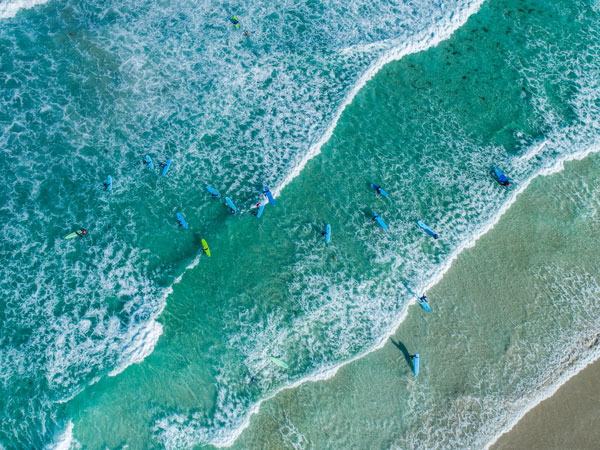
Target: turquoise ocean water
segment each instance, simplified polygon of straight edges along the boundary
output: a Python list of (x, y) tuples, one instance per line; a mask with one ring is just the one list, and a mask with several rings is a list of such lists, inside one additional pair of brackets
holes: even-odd
[[(261, 402), (285, 387), (332, 376), (340, 365), (384, 343), (402, 320), (419, 346), (415, 312), (405, 315), (416, 294), (438, 282), (456, 255), (491, 226), (535, 176), (558, 170), (563, 162), (598, 150), (599, 12), (595, 2), (490, 0), (486, 2), (424, 1), (414, 2), (254, 2), (250, 5), (225, 2), (92, 2), (52, 1), (38, 6), (10, 1), (0, 4), (0, 215), (1, 219), (0, 322), (0, 443), (6, 448), (36, 448), (59, 443), (87, 448), (179, 448), (205, 444), (231, 445)], [(467, 321), (458, 315), (431, 313), (431, 339), (452, 341), (456, 352), (468, 352), (476, 373), (455, 358), (424, 359), (423, 377), (396, 393), (407, 401), (402, 423), (415, 433), (402, 441), (384, 426), (377, 447), (454, 448), (461, 442), (478, 448), (503, 429), (510, 407), (491, 402), (469, 403), (457, 393), (477, 377), (481, 392), (500, 401), (515, 394), (501, 387), (522, 379), (521, 411), (547, 386), (561, 382), (560, 369), (594, 355), (599, 310), (598, 301), (538, 324), (528, 333), (487, 325), (498, 311), (465, 309)], [(597, 300), (597, 273), (553, 263), (503, 305), (502, 312), (517, 314), (526, 303), (532, 316), (546, 312), (542, 284), (565, 278)], [(264, 405), (281, 429), (294, 430), (299, 411), (328, 411), (341, 402), (325, 384), (323, 395), (301, 397), (305, 385), (281, 395), (298, 395), (296, 405), (279, 396)], [(532, 343), (533, 349), (502, 370), (485, 372), (492, 350), (468, 342), (483, 329), (497, 345)], [(292, 439), (272, 441), (272, 447), (348, 446), (349, 441), (326, 439), (323, 415)], [(593, 175), (582, 176), (570, 191), (547, 183), (548, 199), (591, 198), (579, 215), (596, 217)], [(479, 408), (466, 426), (433, 412), (452, 395), (459, 399), (450, 413)], [(261, 412), (236, 445), (255, 447), (268, 440)], [(279, 196), (259, 220), (249, 213), (265, 183)], [(377, 420), (373, 411), (354, 415), (349, 401), (344, 423), (355, 423), (356, 434)], [(174, 161), (166, 177), (141, 165), (144, 155)], [(232, 216), (221, 201), (209, 198), (206, 183), (233, 199), (240, 212)], [(489, 171), (496, 164), (516, 181), (510, 192), (494, 182)], [(555, 349), (543, 345), (550, 336), (572, 357), (549, 361)], [(441, 235), (435, 242), (416, 227), (420, 218)], [(87, 238), (65, 241), (63, 236), (82, 226), (89, 230)], [(498, 265), (498, 283), (511, 284), (511, 272)], [(383, 185), (390, 197), (380, 198), (368, 187), (371, 182)], [(391, 228), (385, 233), (370, 220), (378, 212)], [(522, 257), (540, 264), (549, 257), (541, 250)], [(328, 222), (332, 227), (332, 242), (327, 247), (320, 234)], [(439, 301), (454, 311), (461, 299), (458, 294)], [(448, 382), (437, 390), (430, 374), (443, 373)], [(177, 228), (176, 212), (184, 214), (190, 229)], [(268, 360), (274, 355), (290, 365), (286, 371)], [(210, 260), (200, 251), (203, 237), (212, 249)], [(429, 417), (426, 440), (419, 432), (422, 417)], [(101, 186), (108, 174), (114, 178), (111, 193)], [(239, 31), (227, 19), (234, 13), (242, 21)], [(508, 250), (500, 246), (490, 250), (490, 260)], [(482, 275), (482, 285), (468, 286), (486, 294), (488, 287)], [(364, 398), (355, 393), (348, 398), (364, 406)]]

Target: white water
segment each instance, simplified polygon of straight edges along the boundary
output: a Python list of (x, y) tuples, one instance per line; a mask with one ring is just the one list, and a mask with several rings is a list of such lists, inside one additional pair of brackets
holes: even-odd
[(29, 9), (45, 3), (49, 0), (2, 0), (0, 3), (0, 19), (5, 19), (15, 17), (18, 12), (23, 9)]

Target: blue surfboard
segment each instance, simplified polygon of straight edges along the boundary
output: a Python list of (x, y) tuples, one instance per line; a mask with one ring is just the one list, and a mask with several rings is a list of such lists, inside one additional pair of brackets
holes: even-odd
[(267, 198), (270, 204), (274, 206), (275, 206), (275, 202), (270, 190), (269, 189), (269, 188), (265, 186), (264, 189), (263, 193)]
[(260, 218), (262, 214), (265, 207), (265, 205), (263, 204), (261, 204), (257, 211), (256, 216), (258, 218)]
[(327, 224), (325, 234), (325, 241), (327, 245), (330, 241), (331, 237), (331, 228), (330, 224)]
[(374, 218), (384, 230), (388, 230), (388, 228), (384, 221), (383, 221), (379, 215), (380, 214), (375, 214)]
[(188, 229), (188, 225), (181, 213), (176, 213), (176, 216), (179, 222), (180, 226), (181, 226), (185, 229)]
[(371, 186), (374, 190), (378, 191), (376, 190), (379, 188), (378, 194), (379, 192), (382, 196), (386, 196), (388, 195), (386, 191), (384, 191), (381, 187), (376, 185), (372, 183), (371, 182)]
[(108, 174), (107, 180), (105, 184), (107, 191), (111, 191), (112, 187), (112, 177), (109, 175)]
[(413, 359), (413, 367), (414, 375), (417, 376), (418, 376), (419, 370), (419, 354), (415, 354), (412, 359)]
[(154, 169), (154, 166), (152, 160), (149, 155), (146, 155), (145, 158), (145, 160), (149, 168), (152, 170)]
[(424, 230), (427, 234), (431, 235), (434, 239), (438, 239), (439, 236), (425, 224), (421, 221), (418, 221), (418, 226)]
[(219, 193), (213, 188), (212, 187), (207, 185), (206, 188), (211, 194), (214, 198), (219, 198), (221, 197)]
[(431, 309), (426, 299), (426, 298), (421, 297), (417, 299), (419, 304), (425, 311), (430, 312), (431, 312)]
[(493, 169), (496, 176), (501, 183), (507, 187), (511, 187), (512, 186), (508, 179), (505, 175), (500, 169), (496, 168)]
[(165, 176), (170, 167), (171, 163), (171, 159), (167, 159), (167, 161), (162, 165), (163, 169), (161, 175), (164, 176)]
[(226, 196), (225, 201), (228, 206), (233, 212), (233, 213), (237, 212), (237, 209), (232, 201), (228, 196), (227, 198)]

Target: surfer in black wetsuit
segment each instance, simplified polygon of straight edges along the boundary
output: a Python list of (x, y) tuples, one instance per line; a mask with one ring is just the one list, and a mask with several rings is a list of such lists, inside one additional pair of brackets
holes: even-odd
[(372, 219), (372, 221), (376, 221), (379, 216), (378, 214), (375, 214)]
[(256, 206), (256, 211), (251, 211), (251, 215), (252, 214), (256, 216), (258, 215), (258, 209), (259, 209), (261, 205), (260, 201)]
[(376, 185), (374, 185), (374, 187), (377, 193), (380, 194), (381, 194), (381, 187)]

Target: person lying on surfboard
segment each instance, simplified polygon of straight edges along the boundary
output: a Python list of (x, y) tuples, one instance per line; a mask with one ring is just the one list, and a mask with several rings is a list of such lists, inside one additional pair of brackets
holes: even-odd
[(256, 211), (251, 211), (251, 215), (252, 214), (256, 216), (258, 213), (258, 209), (259, 209), (261, 205), (260, 201), (259, 203), (257, 203), (256, 207)]
[(83, 228), (80, 230), (76, 231), (76, 234), (80, 237), (84, 237), (87, 233), (87, 231)]

